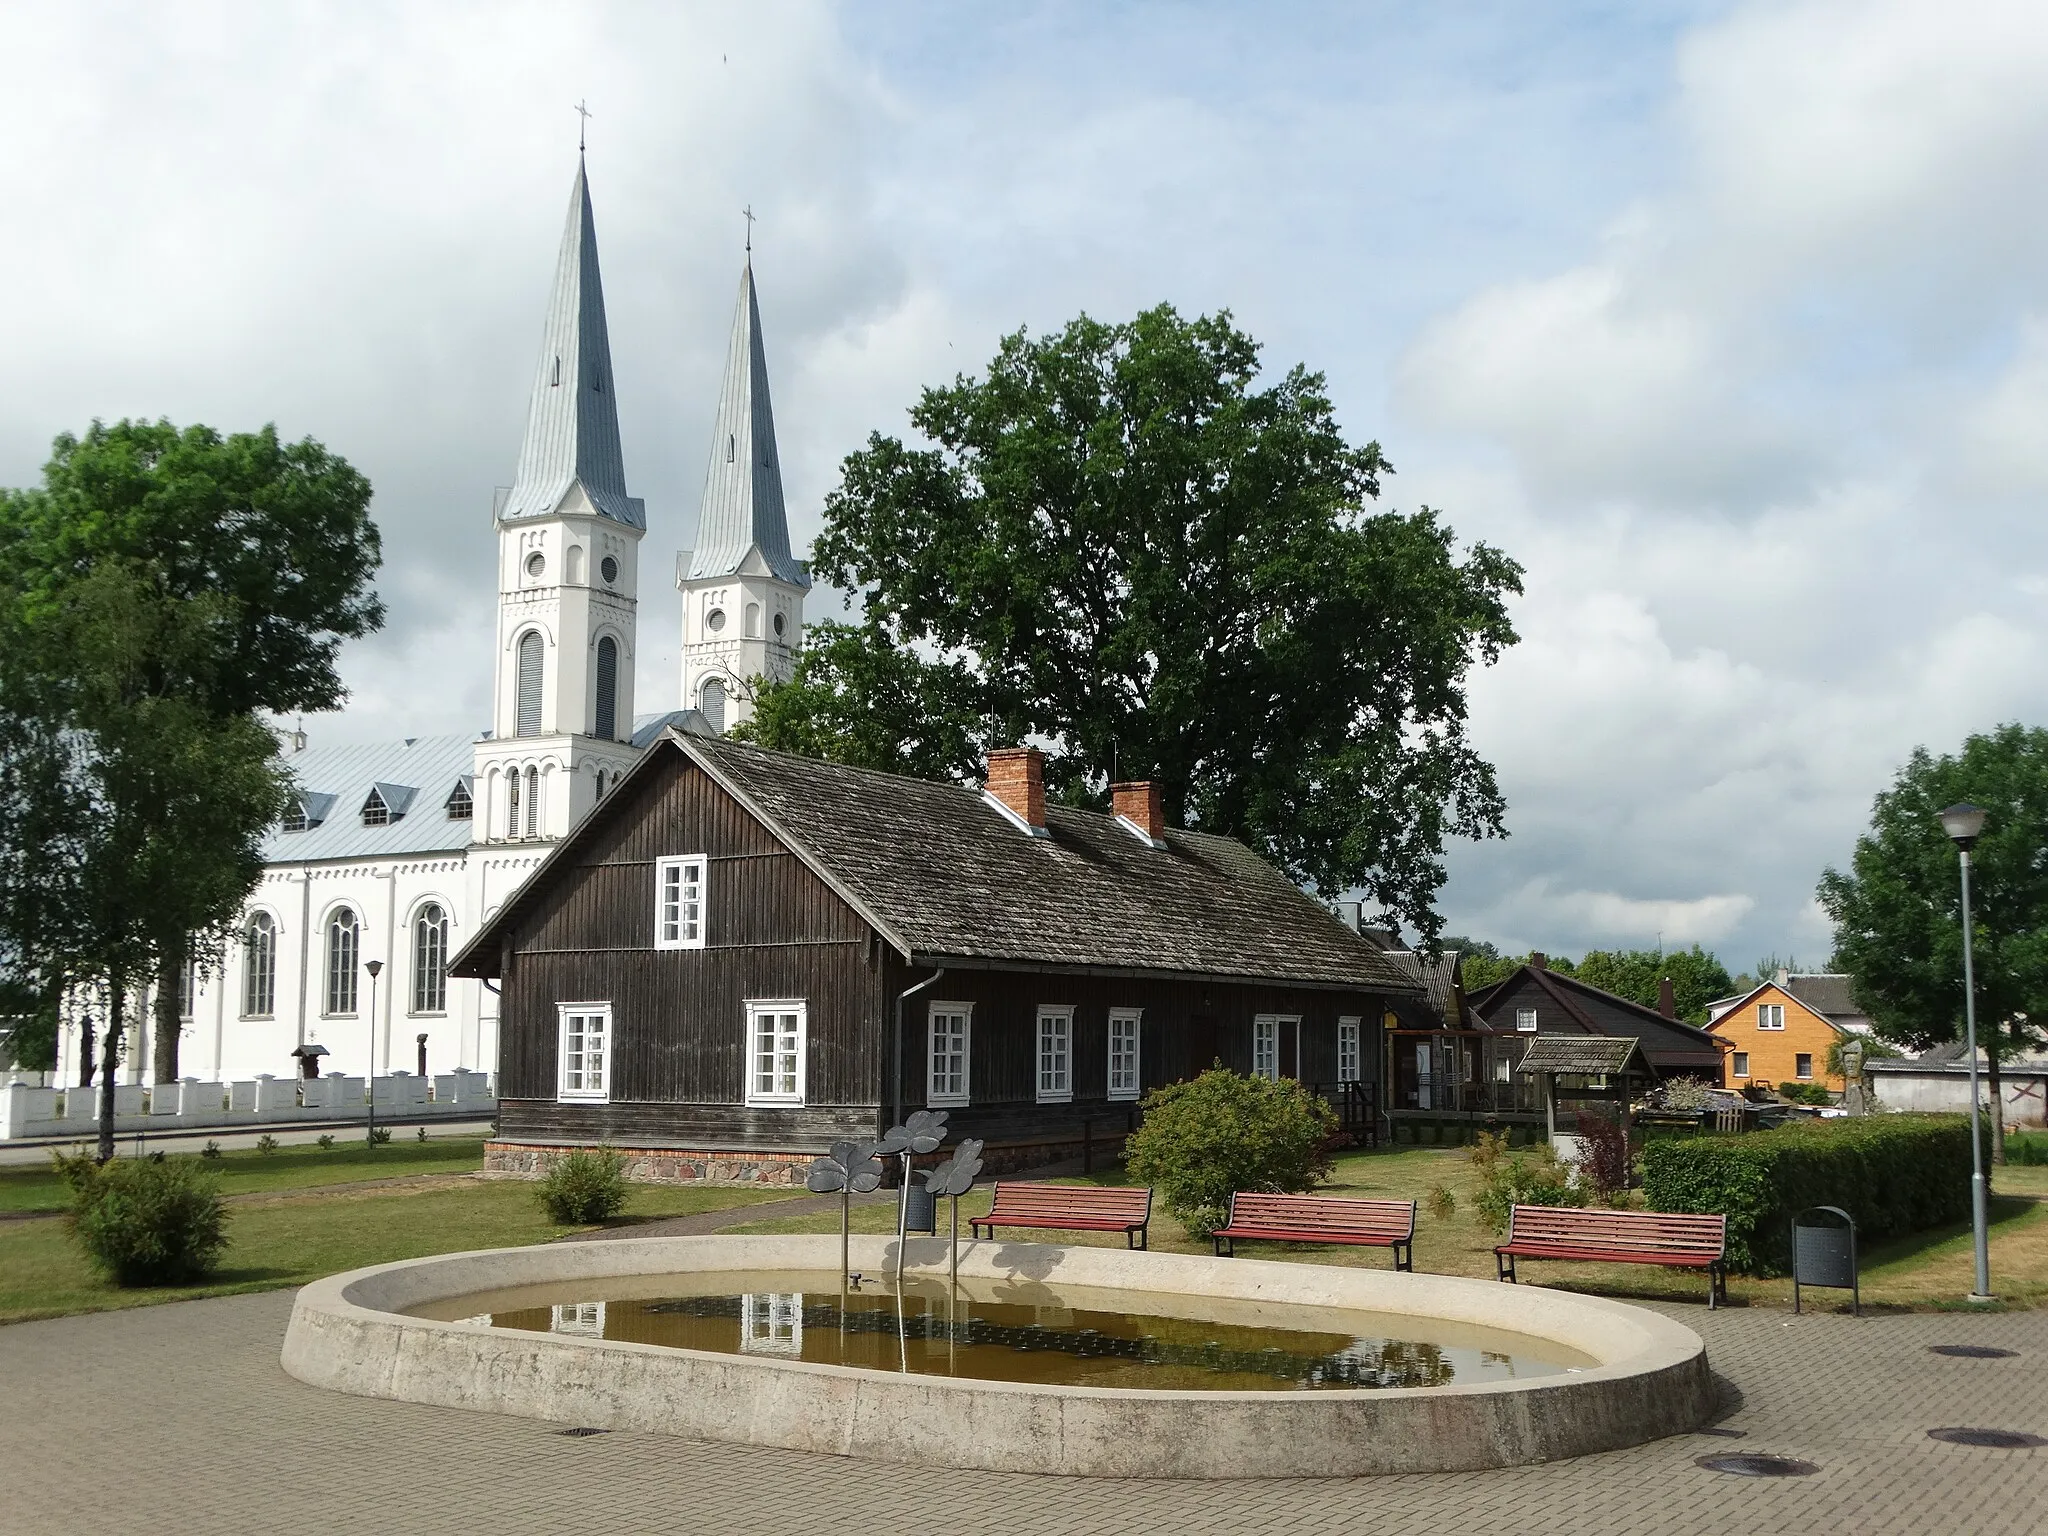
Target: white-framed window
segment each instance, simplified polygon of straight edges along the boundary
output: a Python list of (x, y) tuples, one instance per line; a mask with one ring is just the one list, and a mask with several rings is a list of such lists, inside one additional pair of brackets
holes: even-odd
[(568, 1003), (559, 1005), (559, 1100), (609, 1100), (610, 1085), (609, 1062), (611, 1031), (611, 1005), (607, 1003)]
[(1110, 1010), (1108, 1017), (1108, 1051), (1107, 1096), (1114, 1100), (1134, 1099), (1140, 1094), (1141, 1009), (1133, 1008), (1117, 1008)]
[(1746, 1078), (1750, 1076), (1750, 1053), (1743, 1051), (1732, 1052), (1731, 1075), (1738, 1078)]
[(742, 1297), (740, 1346), (744, 1353), (801, 1357), (802, 1351), (804, 1293), (747, 1293)]
[(926, 1104), (962, 1106), (970, 1102), (970, 1061), (972, 1004), (961, 1002), (935, 1002), (930, 1005), (928, 1024), (928, 1078)]
[(1784, 1004), (1763, 1003), (1758, 1005), (1758, 1029), (1765, 1031), (1782, 1031), (1784, 1027)]
[(701, 948), (705, 943), (704, 904), (706, 860), (702, 855), (659, 858), (656, 863), (657, 881), (655, 924), (655, 945), (656, 949)]
[(1361, 1081), (1362, 1059), (1362, 1018), (1354, 1016), (1339, 1017), (1337, 1028), (1337, 1080), (1341, 1083)]
[(445, 909), (436, 903), (427, 903), (416, 915), (414, 925), (414, 968), (411, 1012), (416, 1015), (436, 1015), (446, 1012), (447, 966), (449, 939), (449, 920)]
[(1073, 1007), (1063, 1006), (1040, 1006), (1037, 1016), (1037, 1101), (1041, 1103), (1070, 1103), (1072, 1096), (1072, 1075), (1071, 1071)]
[(1516, 1009), (1516, 1030), (1520, 1033), (1536, 1033), (1538, 1029), (1538, 1011), (1533, 1007)]
[(748, 1001), (747, 1005), (747, 1103), (751, 1105), (800, 1105), (805, 1102), (806, 1006), (804, 1000)]
[(603, 1302), (584, 1302), (554, 1305), (551, 1310), (550, 1333), (599, 1338), (604, 1338), (607, 1304)]
[(1796, 1053), (1795, 1058), (1795, 1078), (1802, 1081), (1810, 1080), (1814, 1077), (1813, 1056), (1809, 1053)]
[(243, 934), (244, 956), (244, 991), (242, 1015), (247, 1018), (267, 1018), (273, 1016), (275, 997), (277, 930), (273, 918), (267, 913), (259, 911), (251, 916)]
[(1258, 1015), (1253, 1022), (1252, 1075), (1277, 1082), (1279, 1078), (1279, 1017), (1272, 1015)]
[(359, 925), (352, 909), (342, 907), (332, 913), (327, 926), (327, 968), (324, 1012), (329, 1016), (354, 1017), (357, 1007), (357, 968), (360, 944)]

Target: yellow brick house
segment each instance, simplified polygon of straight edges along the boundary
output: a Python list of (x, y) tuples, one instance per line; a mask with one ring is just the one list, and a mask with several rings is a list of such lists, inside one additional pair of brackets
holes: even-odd
[(1782, 974), (1740, 997), (1718, 1001), (1710, 1007), (1709, 1031), (1729, 1044), (1723, 1056), (1723, 1084), (1736, 1091), (1754, 1085), (1772, 1088), (1783, 1082), (1817, 1083), (1838, 1094), (1846, 1087), (1840, 1074), (1827, 1071), (1832, 1047), (1858, 1031), (1831, 1016), (1822, 1001), (1802, 998), (1792, 979)]

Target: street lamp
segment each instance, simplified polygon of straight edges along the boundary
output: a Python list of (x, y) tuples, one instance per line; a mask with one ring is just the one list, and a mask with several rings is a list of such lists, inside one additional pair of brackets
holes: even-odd
[(1975, 1289), (1967, 1299), (1980, 1303), (1991, 1302), (1988, 1260), (1987, 1189), (1981, 1143), (1982, 1136), (1975, 1014), (1970, 891), (1971, 851), (1985, 824), (1987, 812), (1966, 802), (1950, 806), (1938, 813), (1943, 829), (1959, 849), (1961, 883), (1963, 950), (1966, 1014), (1966, 1045), (1969, 1073), (1973, 1166), (1972, 1195), (1975, 1262)]
[(368, 1093), (368, 1111), (366, 1144), (374, 1146), (375, 1142), (374, 1098), (376, 1011), (376, 983), (384, 964), (375, 959), (365, 962), (365, 969), (371, 979), (370, 1004), (368, 1013), (369, 1039), (368, 1076), (366, 1082)]

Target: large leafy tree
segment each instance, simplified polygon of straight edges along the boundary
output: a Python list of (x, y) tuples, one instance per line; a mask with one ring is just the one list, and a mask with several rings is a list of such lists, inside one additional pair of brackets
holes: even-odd
[[(145, 858), (171, 884), (147, 887), (149, 971), (136, 973), (112, 935), (122, 924), (75, 889), (69, 909), (37, 901), (37, 882), (56, 883), (49, 860), (37, 859), (14, 911), (15, 935), (0, 929), (0, 964), (20, 988), (47, 988), (53, 955), (105, 950), (91, 977), (111, 988), (113, 971), (158, 982), (157, 1081), (177, 1077), (178, 990), (190, 960), (217, 952), (220, 923), (238, 909), (260, 868), (244, 857), (276, 811), (277, 774), (262, 715), (336, 708), (345, 695), (334, 663), (342, 641), (376, 629), (383, 611), (370, 583), (381, 557), (367, 480), (316, 442), (283, 443), (274, 428), (227, 436), (205, 427), (125, 421), (57, 438), (41, 487), (0, 493), (0, 592), (16, 642), (0, 660), (14, 733), (42, 746), (10, 789), (20, 795), (13, 816), (0, 809), (0, 833), (91, 807), (94, 832), (142, 841), (98, 850), (107, 869)], [(98, 929), (58, 944), (36, 907), (97, 915)]]
[(1645, 949), (1589, 952), (1576, 964), (1576, 979), (1652, 1009), (1659, 1005), (1662, 980), (1672, 980), (1677, 1017), (1699, 1025), (1707, 1022), (1708, 1004), (1735, 991), (1734, 982), (1724, 964), (1712, 953), (1696, 944), (1685, 950)]
[(1158, 780), (1170, 822), (1240, 837), (1325, 895), (1358, 888), (1431, 941), (1446, 838), (1501, 835), (1504, 806), (1491, 768), (1467, 742), (1465, 677), (1515, 640), (1505, 601), (1519, 590), (1520, 567), (1484, 543), (1461, 550), (1438, 514), (1371, 511), (1389, 468), (1377, 444), (1347, 444), (1320, 376), (1299, 367), (1262, 383), (1257, 345), (1223, 314), (1188, 320), (1164, 305), (1117, 325), (1081, 317), (1050, 336), (1009, 335), (983, 375), (925, 391), (910, 416), (924, 446), (877, 434), (846, 460), (812, 556), (815, 570), (861, 601), (862, 624), (822, 628), (793, 683), (763, 688), (754, 735), (768, 744), (887, 767), (966, 776), (988, 745), (1029, 739), (1047, 747), (1049, 789), (1074, 803), (1103, 804), (1112, 778)]
[[(1848, 870), (1827, 869), (1817, 892), (1835, 925), (1834, 967), (1852, 974), (1854, 994), (1882, 1037), (1919, 1050), (1960, 1039), (1965, 1026), (1959, 855), (1937, 820), (1940, 809), (1967, 800), (1989, 812), (1983, 834), (1972, 853), (1972, 912), (1979, 1041), (1986, 1054), (1991, 1104), (2001, 1104), (2000, 1061), (2034, 1046), (2048, 1017), (2048, 763), (2048, 730), (2009, 724), (1965, 740), (1959, 753), (1937, 757), (1917, 748), (1889, 787), (1875, 798), (1869, 831), (1857, 841)], [(1994, 1116), (1994, 1156), (2003, 1161), (2003, 1114)]]

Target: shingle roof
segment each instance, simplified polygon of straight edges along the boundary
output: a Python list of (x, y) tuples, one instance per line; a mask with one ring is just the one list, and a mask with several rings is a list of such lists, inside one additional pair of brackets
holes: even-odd
[(1631, 1069), (1646, 1071), (1650, 1069), (1637, 1039), (1596, 1036), (1539, 1036), (1530, 1041), (1515, 1070), (1524, 1073), (1546, 1072), (1564, 1075), (1618, 1074)]
[[(1169, 828), (1164, 850), (1143, 842), (1113, 817), (1048, 805), (1046, 838), (1029, 837), (977, 791), (672, 733), (665, 738), (749, 806), (895, 944), (920, 963), (1049, 965), (1064, 968), (1244, 977), (1406, 994), (1420, 990), (1383, 954), (1237, 841)], [(574, 839), (552, 856), (468, 947), (483, 968), (495, 964), (497, 926), (512, 919), (528, 896), (544, 888)], [(633, 798), (615, 794), (602, 803), (586, 826)], [(665, 755), (657, 748), (634, 771), (649, 772)]]
[(1852, 995), (1852, 977), (1845, 974), (1823, 973), (1791, 973), (1786, 978), (1785, 989), (1812, 1010), (1825, 1016), (1861, 1016), (1863, 1011), (1855, 1002)]

